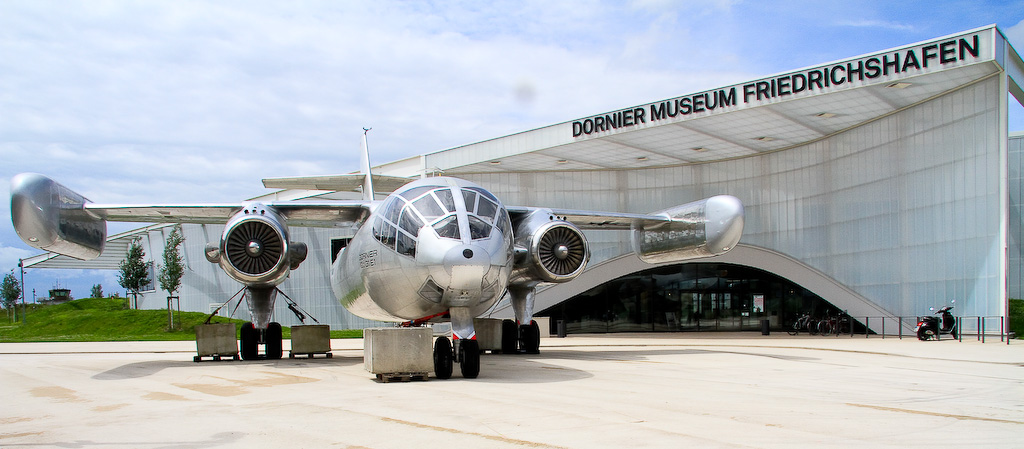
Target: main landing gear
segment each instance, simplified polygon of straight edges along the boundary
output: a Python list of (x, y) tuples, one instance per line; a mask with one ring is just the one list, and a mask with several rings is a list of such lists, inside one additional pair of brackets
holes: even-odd
[[(265, 330), (256, 329), (253, 323), (247, 322), (242, 325), (240, 332), (240, 350), (242, 360), (248, 360), (267, 359), (272, 360), (281, 359), (283, 354), (282, 335), (282, 328), (280, 324), (276, 322), (271, 322)], [(259, 345), (264, 345), (264, 353), (261, 357), (259, 353)]]
[(503, 354), (513, 354), (521, 352), (529, 354), (539, 354), (540, 338), (540, 330), (536, 321), (531, 321), (530, 325), (517, 325), (513, 320), (503, 320), (502, 325), (502, 338), (501, 342), (502, 346), (501, 350)]
[(480, 371), (480, 352), (478, 340), (456, 339), (454, 348), (447, 336), (440, 336), (435, 342), (433, 353), (435, 376), (440, 379), (448, 379), (452, 376), (454, 362), (459, 362), (461, 374), (465, 378), (477, 378)]

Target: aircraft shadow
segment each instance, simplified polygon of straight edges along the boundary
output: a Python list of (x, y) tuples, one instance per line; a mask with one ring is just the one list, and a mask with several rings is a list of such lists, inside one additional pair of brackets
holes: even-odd
[[(540, 354), (531, 355), (525, 354), (513, 354), (481, 355), (481, 376), (473, 381), (488, 383), (541, 383), (562, 382), (594, 377), (589, 371), (557, 365), (549, 362), (556, 360), (583, 360), (613, 362), (648, 361), (659, 356), (674, 355), (696, 356), (718, 354), (729, 354), (741, 356), (763, 357), (796, 362), (814, 362), (820, 358), (728, 350), (684, 349), (667, 348), (663, 349), (581, 351), (568, 349), (542, 349)], [(453, 378), (458, 376), (457, 372)]]
[(653, 356), (676, 355), (695, 355), (728, 354), (744, 356), (763, 357), (781, 360), (807, 362), (820, 360), (819, 358), (802, 356), (795, 356), (751, 351), (727, 350), (664, 348), (652, 348), (639, 350), (617, 350), (613, 349), (596, 351), (580, 351), (551, 349), (546, 351), (542, 349), (542, 356), (576, 359), (578, 360), (585, 359), (617, 361), (647, 361)]
[(237, 361), (226, 359), (219, 361), (207, 361), (197, 362), (181, 360), (160, 360), (128, 363), (94, 375), (91, 379), (98, 380), (119, 380), (141, 378), (153, 375), (165, 369), (174, 368), (181, 368), (185, 369), (215, 366), (222, 364), (262, 365), (274, 369), (284, 369), (307, 368), (311, 366), (350, 366), (364, 363), (362, 357), (341, 357), (335, 356), (331, 358), (322, 357), (314, 358), (285, 358), (274, 360)]

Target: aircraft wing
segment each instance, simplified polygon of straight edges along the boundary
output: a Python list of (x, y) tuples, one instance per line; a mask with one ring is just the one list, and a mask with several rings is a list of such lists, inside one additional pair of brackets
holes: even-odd
[(513, 220), (518, 216), (526, 215), (537, 210), (546, 210), (558, 218), (572, 223), (582, 229), (596, 229), (627, 230), (637, 227), (648, 228), (660, 224), (668, 223), (673, 221), (667, 214), (643, 214), (621, 213), (541, 208), (516, 206), (506, 207)]
[[(361, 174), (349, 174), (345, 175), (313, 176), (278, 178), (268, 178), (262, 180), (265, 187), (281, 189), (297, 189), (339, 191), (356, 191), (362, 188), (365, 175)], [(390, 193), (414, 180), (409, 178), (381, 175), (376, 174), (371, 176), (374, 189), (377, 193)]]
[[(83, 207), (89, 213), (103, 220), (125, 222), (165, 223), (223, 224), (243, 208), (244, 204), (208, 204), (130, 205), (85, 203)], [(351, 225), (361, 222), (370, 213), (371, 203), (362, 201), (280, 201), (262, 203), (274, 208), (287, 218), (289, 225), (302, 226), (331, 227)]]

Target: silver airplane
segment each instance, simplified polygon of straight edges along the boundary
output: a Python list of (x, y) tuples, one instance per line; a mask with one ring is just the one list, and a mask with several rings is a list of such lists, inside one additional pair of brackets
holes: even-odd
[(451, 177), (429, 177), (407, 183), (380, 201), (374, 199), (372, 184), (396, 180), (371, 174), (364, 132), (360, 175), (347, 175), (354, 185), (362, 187), (362, 201), (281, 201), (232, 204), (127, 205), (94, 203), (42, 174), (22, 173), (12, 179), (11, 217), (18, 235), (30, 246), (84, 260), (98, 257), (104, 249), (107, 221), (225, 224), (219, 245), (208, 244), (205, 256), (246, 288), (245, 297), (252, 321), (244, 324), (239, 335), (242, 359), (282, 357), (281, 325), (271, 320), (278, 286), (306, 259), (307, 245), (289, 240), (289, 226), (358, 227), (353, 238), (337, 257), (330, 271), (331, 286), (339, 304), (360, 317), (415, 325), (450, 321), (452, 338), (438, 337), (433, 348), (435, 378), (450, 378), (456, 361), (464, 378), (476, 378), (480, 370), (480, 352), (472, 320), (488, 311), (507, 294), (516, 318), (502, 322), (502, 352), (539, 352), (540, 330), (533, 319), (535, 291), (540, 284), (569, 282), (586, 269), (590, 254), (583, 229), (631, 230), (632, 249), (647, 263), (680, 261), (723, 254), (733, 248), (742, 236), (743, 205), (736, 197), (720, 195), (647, 214), (596, 212), (504, 205), (495, 195), (475, 183)]

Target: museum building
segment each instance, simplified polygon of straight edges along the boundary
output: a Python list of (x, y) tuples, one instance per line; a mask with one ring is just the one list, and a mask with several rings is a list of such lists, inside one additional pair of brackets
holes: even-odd
[[(905, 332), (911, 318), (955, 301), (955, 314), (965, 317), (968, 330), (978, 322), (997, 329), (1007, 316), (1008, 298), (1021, 298), (1021, 208), (1024, 137), (1008, 133), (1008, 104), (1023, 99), (1024, 62), (994, 25), (926, 41), (650, 103), (630, 106), (512, 135), (409, 158), (373, 168), (374, 174), (413, 178), (440, 175), (459, 177), (481, 184), (508, 205), (645, 213), (719, 194), (734, 195), (744, 203), (745, 229), (739, 245), (724, 255), (682, 263), (648, 265), (633, 255), (628, 231), (586, 231), (592, 257), (587, 270), (574, 281), (547, 286), (536, 296), (538, 315), (565, 322), (569, 332), (594, 332), (758, 329), (764, 319), (777, 329), (805, 313), (821, 317), (845, 313), (874, 332)], [(291, 240), (307, 243), (308, 259), (279, 288), (320, 322), (338, 329), (383, 325), (354, 316), (336, 305), (329, 282), (329, 265), (355, 229), (291, 227)], [(223, 226), (186, 224), (183, 254), (188, 267), (179, 296), (181, 310), (212, 311), (242, 288), (202, 255), (206, 244), (219, 242)], [(88, 263), (46, 253), (26, 261), (27, 268), (116, 268), (131, 240), (141, 238), (148, 257), (158, 260), (171, 225), (156, 225), (109, 237), (106, 254)], [(273, 192), (257, 200), (352, 199), (359, 195), (329, 176), (263, 180)], [(167, 308), (166, 292), (151, 289), (139, 302), (145, 308)], [(286, 326), (300, 323), (279, 298), (274, 318)], [(495, 318), (509, 318), (513, 315), (506, 299), (490, 313)], [(398, 186), (376, 185), (380, 197)]]

